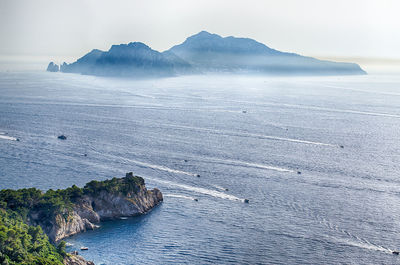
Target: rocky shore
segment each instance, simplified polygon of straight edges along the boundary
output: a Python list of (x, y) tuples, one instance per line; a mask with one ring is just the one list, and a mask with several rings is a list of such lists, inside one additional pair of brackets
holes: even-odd
[(88, 261), (86, 260), (81, 256), (73, 254), (69, 254), (64, 258), (63, 263), (65, 265), (95, 265), (92, 261)]
[[(33, 225), (40, 225), (51, 241), (56, 242), (62, 239), (87, 230), (92, 230), (96, 228), (98, 223), (102, 221), (116, 219), (122, 217), (129, 217), (144, 214), (160, 203), (163, 199), (162, 193), (157, 189), (147, 190), (143, 179), (135, 176), (131, 173), (127, 173), (125, 178), (111, 180), (102, 182), (93, 181), (85, 185), (86, 190), (93, 189), (74, 201), (72, 209), (67, 209), (55, 215), (50, 219), (41, 219), (41, 212), (32, 212), (29, 217), (29, 223)], [(117, 186), (128, 187), (125, 193), (117, 189)], [(102, 184), (110, 184), (109, 190)]]
[[(129, 217), (144, 214), (163, 201), (162, 193), (158, 189), (148, 190), (145, 185), (143, 178), (134, 175), (128, 172), (124, 178), (115, 178), (103, 181), (92, 181), (86, 184), (84, 188), (80, 188), (75, 185), (64, 190), (50, 190), (44, 193), (37, 189), (5, 190), (0, 190), (0, 209), (7, 217), (14, 216), (29, 227), (38, 227), (47, 235), (50, 242), (56, 247), (60, 240), (75, 234), (89, 230), (95, 229), (101, 221), (116, 219), (123, 217)], [(59, 255), (63, 256), (62, 264), (73, 265), (90, 265), (94, 263), (85, 260), (80, 256), (72, 254), (67, 254), (61, 250), (63, 248), (58, 245), (57, 250), (54, 255)], [(13, 257), (14, 253), (2, 253), (0, 248), (0, 254), (12, 261), (10, 257)]]

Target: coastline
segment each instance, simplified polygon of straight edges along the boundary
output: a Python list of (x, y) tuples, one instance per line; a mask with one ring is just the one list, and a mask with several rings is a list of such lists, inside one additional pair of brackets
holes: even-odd
[[(36, 244), (37, 234), (41, 235), (40, 240), (44, 242), (48, 248), (42, 256), (36, 252), (30, 253), (30, 249), (20, 249), (27, 252), (26, 256), (20, 257), (13, 252), (14, 248), (0, 248), (0, 259), (20, 262), (23, 257), (30, 261), (38, 259), (46, 259), (45, 254), (52, 253), (51, 264), (60, 264), (61, 256), (63, 264), (85, 264), (90, 265), (94, 263), (85, 260), (76, 254), (66, 253), (65, 248), (65, 242), (60, 240), (75, 234), (95, 229), (101, 221), (112, 220), (123, 217), (139, 216), (146, 213), (163, 201), (163, 194), (157, 189), (147, 190), (143, 178), (134, 175), (131, 171), (125, 177), (102, 181), (91, 181), (82, 188), (75, 186), (62, 190), (49, 190), (45, 193), (34, 188), (15, 190), (6, 189), (0, 191), (0, 224), (2, 229), (7, 231), (22, 225), (27, 231), (21, 236), (31, 238), (32, 244)], [(3, 244), (7, 247), (7, 241)]]

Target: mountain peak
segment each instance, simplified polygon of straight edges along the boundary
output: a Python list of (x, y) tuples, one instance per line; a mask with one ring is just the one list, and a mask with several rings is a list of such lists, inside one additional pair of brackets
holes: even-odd
[(137, 48), (141, 48), (152, 49), (149, 46), (141, 42), (131, 42), (126, 46), (131, 47)]
[(208, 32), (203, 30), (203, 31), (200, 32), (187, 38), (187, 40), (196, 39), (207, 39), (214, 38), (218, 39), (223, 38), (220, 35), (211, 33)]
[(110, 49), (109, 48), (109, 52), (125, 50), (129, 49), (140, 49), (151, 50), (151, 48), (145, 44), (141, 42), (131, 42), (127, 44), (112, 45)]

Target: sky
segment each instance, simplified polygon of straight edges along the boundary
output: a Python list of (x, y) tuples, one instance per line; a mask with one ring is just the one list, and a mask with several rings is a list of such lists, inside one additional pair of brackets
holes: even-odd
[(340, 58), (345, 62), (349, 58), (363, 60), (370, 58), (374, 60), (400, 60), (400, 1), (395, 0), (237, 0), (72, 0), (0, 0), (0, 58), (57, 58), (70, 62), (75, 60), (94, 48), (108, 50), (112, 44), (128, 43), (134, 41), (140, 41), (161, 52), (182, 42), (189, 36), (204, 30), (224, 36), (249, 37), (261, 42), (274, 49), (322, 58)]

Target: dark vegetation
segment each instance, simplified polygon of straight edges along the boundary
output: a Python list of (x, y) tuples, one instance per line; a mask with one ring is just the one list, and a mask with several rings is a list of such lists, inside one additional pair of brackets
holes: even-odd
[(0, 265), (7, 264), (62, 264), (63, 257), (66, 255), (65, 248), (65, 242), (63, 241), (56, 246), (50, 243), (49, 239), (40, 226), (35, 226), (29, 225), (30, 217), (32, 213), (38, 214), (41, 220), (50, 220), (58, 214), (62, 214), (67, 219), (75, 204), (85, 195), (94, 196), (102, 191), (127, 195), (128, 193), (137, 192), (144, 183), (143, 178), (135, 176), (131, 173), (128, 173), (125, 178), (115, 178), (104, 181), (92, 181), (86, 184), (84, 188), (80, 188), (75, 185), (66, 189), (53, 190), (51, 189), (44, 193), (38, 189), (34, 188), (16, 190), (6, 189), (0, 191)]
[(65, 248), (65, 242), (63, 241), (56, 247), (49, 242), (47, 235), (45, 235), (40, 226), (30, 226), (23, 222), (21, 216), (16, 212), (10, 210), (0, 209), (0, 264), (22, 264), (37, 265), (41, 264), (46, 265), (53, 265), (63, 264), (63, 259), (66, 255)]

